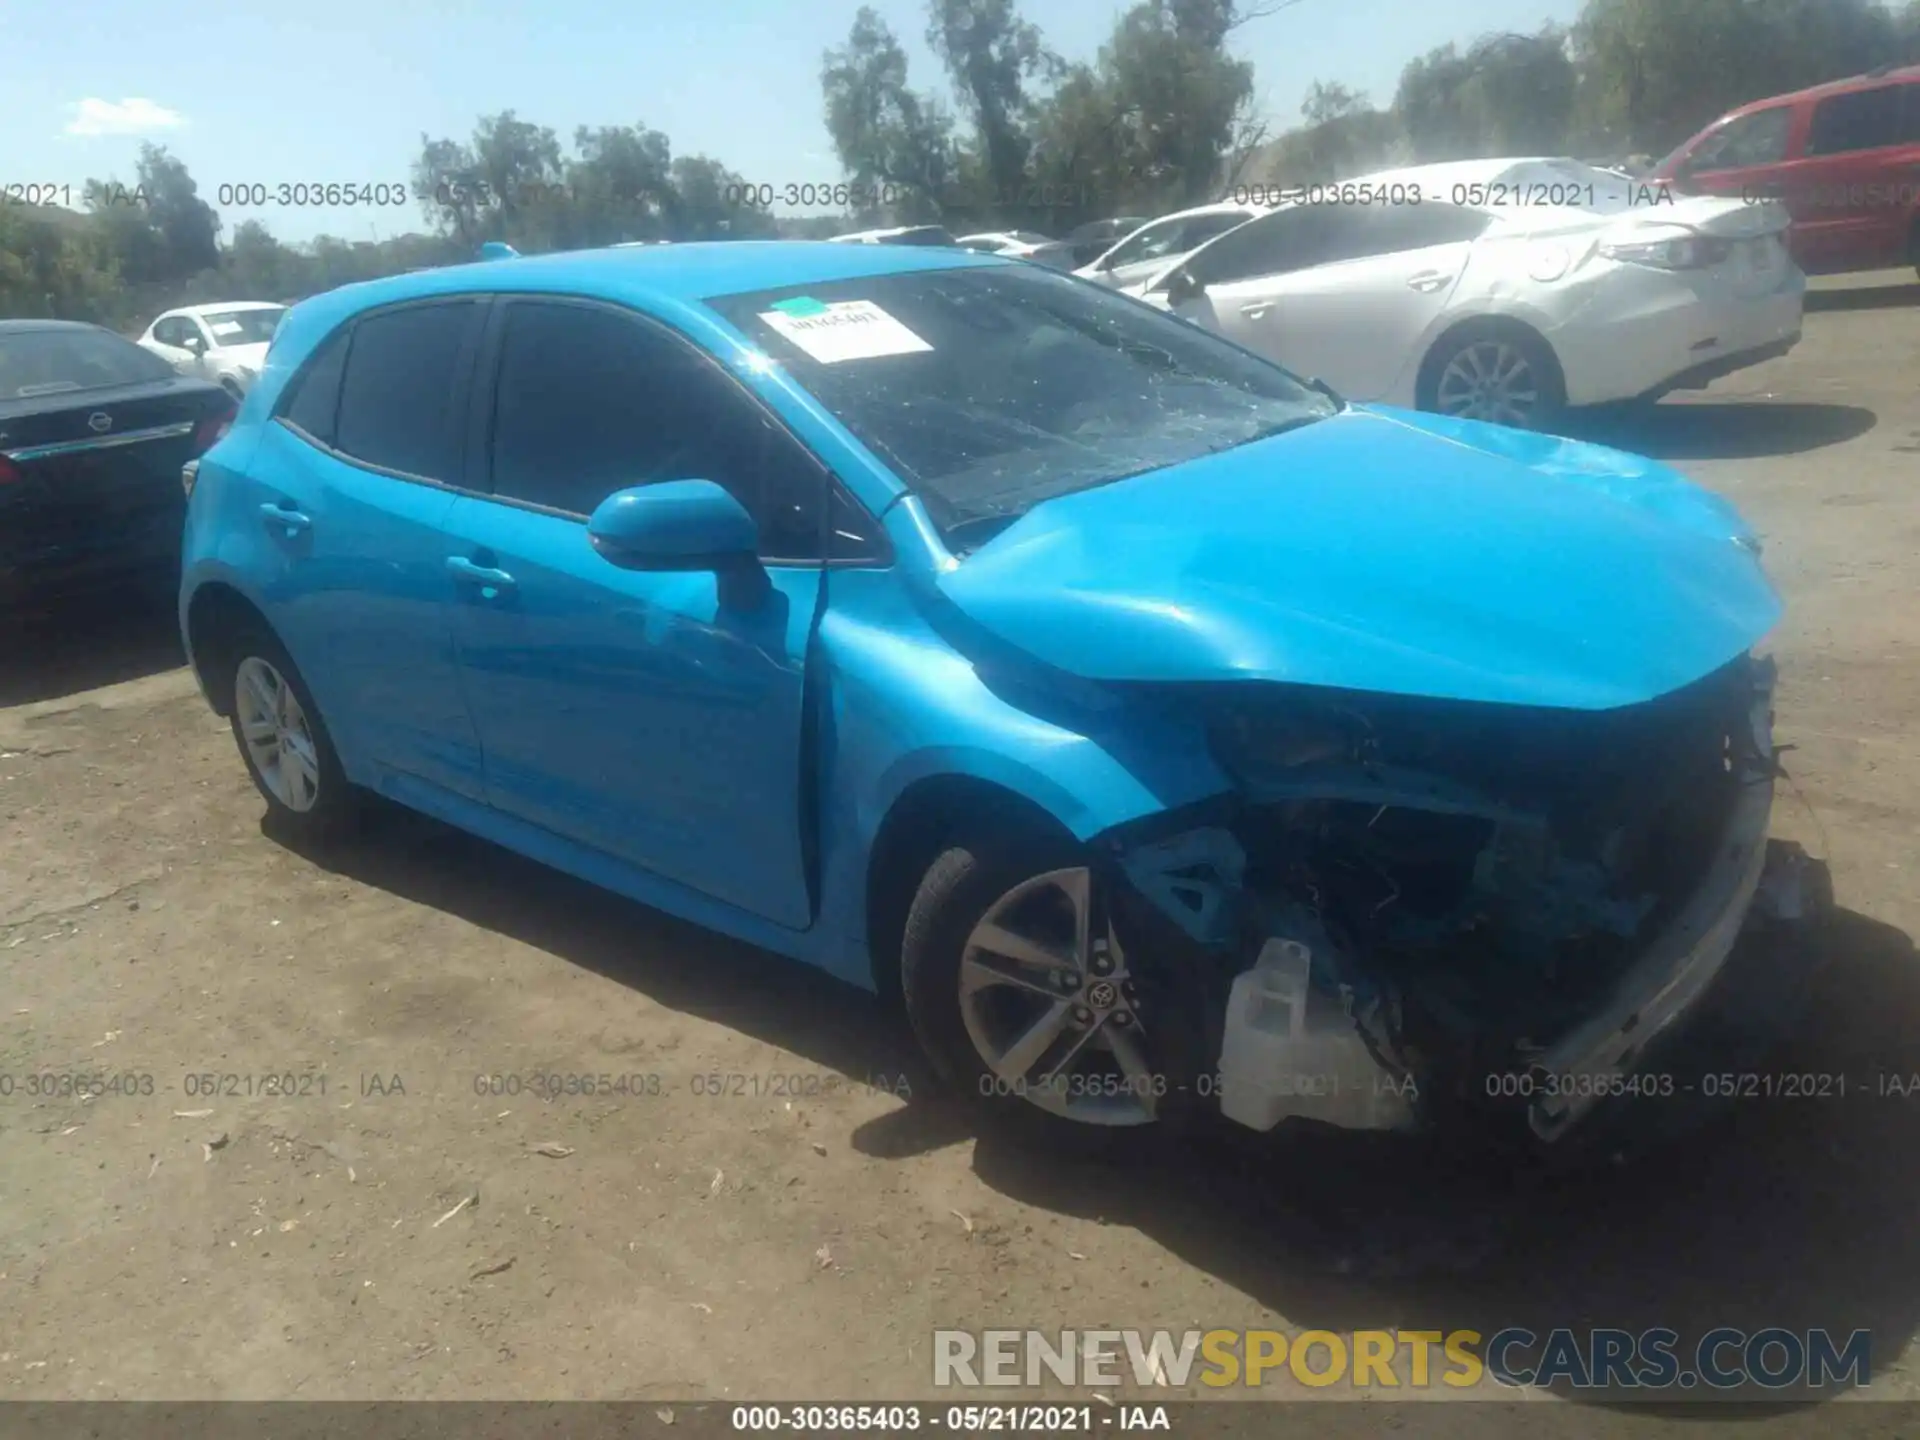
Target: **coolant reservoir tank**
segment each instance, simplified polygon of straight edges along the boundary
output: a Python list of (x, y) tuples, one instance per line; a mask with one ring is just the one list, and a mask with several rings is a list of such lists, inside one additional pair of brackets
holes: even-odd
[(1412, 1119), (1412, 1089), (1384, 1069), (1372, 1055), (1340, 1000), (1313, 988), (1311, 951), (1296, 939), (1269, 938), (1252, 967), (1235, 978), (1229, 997), (1220, 1066), (1221, 1109), (1225, 1117), (1257, 1130), (1270, 1130), (1283, 1119), (1294, 1115), (1354, 1129), (1395, 1129)]

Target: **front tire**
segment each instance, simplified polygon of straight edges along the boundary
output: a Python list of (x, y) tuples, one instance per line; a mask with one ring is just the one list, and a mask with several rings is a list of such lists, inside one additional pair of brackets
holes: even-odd
[(1153, 1017), (1141, 1014), (1139, 987), (1107, 916), (1101, 882), (1086, 857), (1066, 841), (1041, 840), (1009, 826), (995, 827), (941, 853), (926, 872), (907, 916), (902, 948), (902, 984), (909, 1023), (936, 1073), (990, 1119), (1043, 1144), (1101, 1148), (1158, 1133), (1167, 1098), (1167, 1077), (1153, 1063)]
[(291, 837), (311, 842), (330, 842), (342, 838), (359, 823), (360, 795), (348, 780), (313, 697), (282, 643), (267, 630), (250, 628), (233, 637), (226, 649), (230, 727), (251, 779), (268, 804), (272, 821)]

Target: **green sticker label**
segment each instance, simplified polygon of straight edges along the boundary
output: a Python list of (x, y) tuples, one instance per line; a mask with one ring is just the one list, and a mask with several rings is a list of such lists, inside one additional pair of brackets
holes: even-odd
[(829, 306), (811, 297), (804, 296), (773, 303), (772, 309), (797, 318), (817, 316), (827, 313)]

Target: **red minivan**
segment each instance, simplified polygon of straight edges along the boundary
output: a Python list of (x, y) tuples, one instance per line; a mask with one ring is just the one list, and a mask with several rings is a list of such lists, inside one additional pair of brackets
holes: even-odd
[(1669, 183), (1676, 191), (1783, 201), (1791, 216), (1790, 247), (1801, 268), (1812, 275), (1920, 264), (1920, 66), (1883, 70), (1747, 105), (1716, 122), (1659, 163), (1648, 179)]

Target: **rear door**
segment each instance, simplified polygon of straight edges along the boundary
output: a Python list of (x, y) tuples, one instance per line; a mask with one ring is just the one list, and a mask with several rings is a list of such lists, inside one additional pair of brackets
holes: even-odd
[(1344, 394), (1358, 400), (1412, 399), (1399, 393), (1399, 381), (1416, 367), (1424, 339), (1448, 310), (1477, 240), (1491, 222), (1486, 212), (1447, 204), (1338, 207), (1339, 221), (1327, 237), (1327, 253), (1321, 263), (1291, 273), (1272, 293), (1279, 303), (1263, 323), (1278, 325), (1278, 348), (1290, 370), (1322, 378)]
[(401, 790), (419, 782), (477, 801), (484, 796), (479, 745), (461, 691), (454, 655), (442, 524), (453, 506), (465, 459), (464, 406), (487, 303), (473, 298), (435, 299), (366, 313), (327, 339), (290, 384), (248, 467), (249, 486), (231, 523), (253, 528), (251, 579), (267, 601), (270, 618), (306, 676), (344, 753), (362, 768), (358, 778)]
[(1873, 269), (1907, 262), (1911, 216), (1920, 187), (1920, 84), (1882, 84), (1829, 97), (1814, 105), (1807, 140), (1808, 174), (1819, 242), (1808, 249), (1823, 270)]

